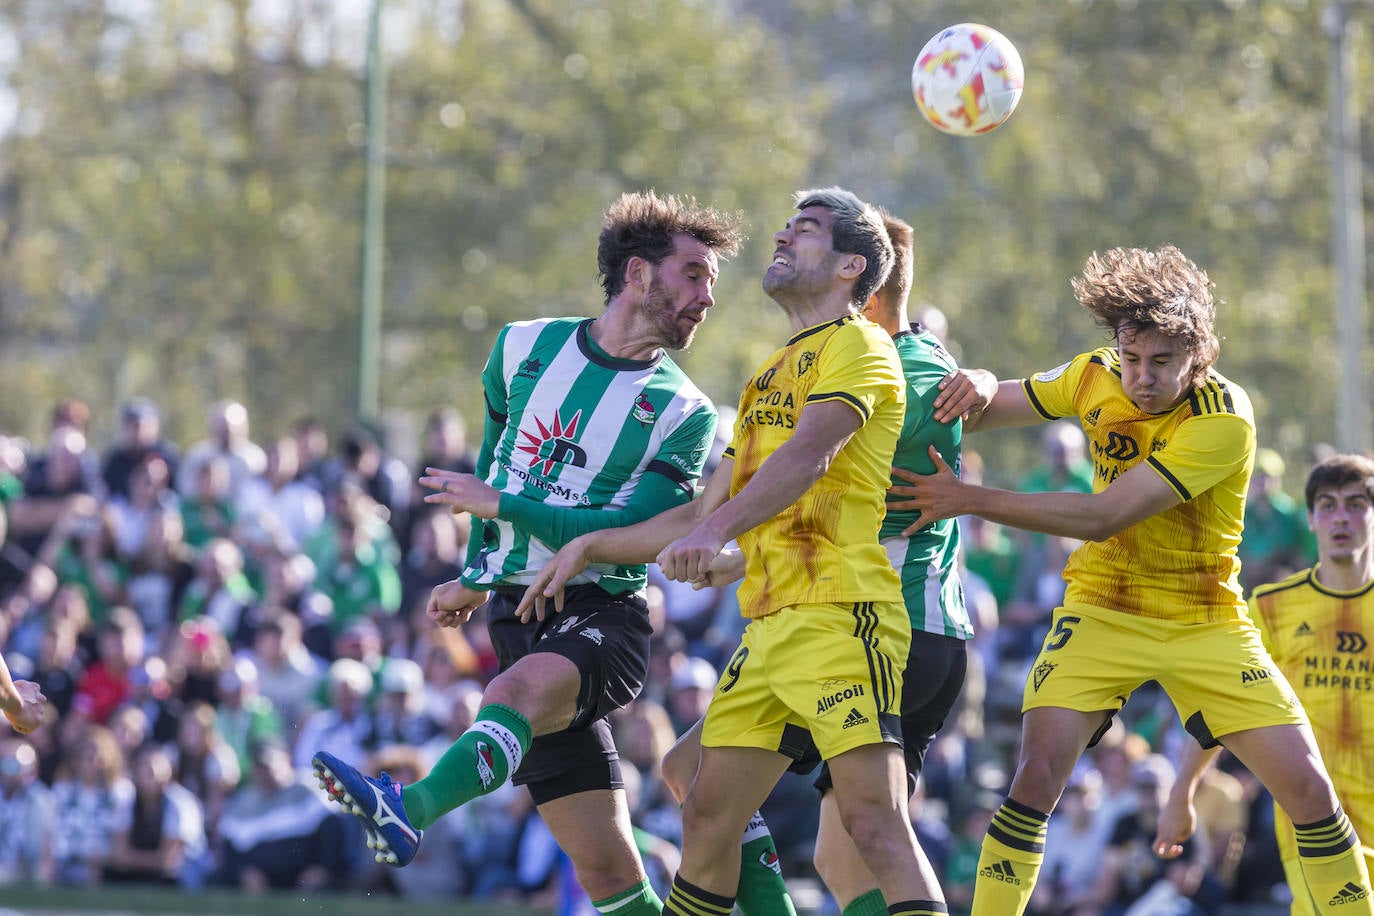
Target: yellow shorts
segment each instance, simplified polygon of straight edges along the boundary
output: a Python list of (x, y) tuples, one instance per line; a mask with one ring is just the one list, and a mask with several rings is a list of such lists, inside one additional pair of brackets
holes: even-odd
[(910, 642), (910, 623), (905, 607), (899, 602), (869, 602), (852, 604), (801, 604), (748, 622), (740, 644), (721, 677), (703, 722), (703, 746), (763, 748), (798, 758), (812, 742), (825, 760), (857, 747), (885, 742), (900, 745), (901, 678)]
[(1295, 693), (1262, 644), (1260, 632), (1249, 618), (1203, 623), (1187, 623), (1141, 617), (1082, 604), (1056, 609), (1053, 624), (1026, 681), (1022, 710), (1045, 707), (1117, 713), (1134, 690), (1150, 679), (1157, 681), (1171, 699), (1186, 729), (1205, 747), (1213, 747), (1220, 736), (1257, 727), (1307, 723), (1307, 717)]

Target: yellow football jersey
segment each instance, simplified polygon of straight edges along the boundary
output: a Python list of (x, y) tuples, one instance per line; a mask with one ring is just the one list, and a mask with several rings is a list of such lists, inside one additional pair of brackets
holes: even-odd
[(825, 475), (788, 509), (738, 538), (748, 567), (738, 595), (744, 617), (761, 617), (798, 603), (823, 604), (869, 601), (901, 601), (901, 583), (878, 539), (892, 457), (905, 415), (905, 382), (898, 355), (889, 335), (876, 324), (854, 315), (801, 330), (765, 361), (743, 392), (731, 442), (724, 454), (734, 460), (731, 496), (742, 490), (769, 456), (792, 436), (803, 408), (810, 403), (839, 400), (857, 411), (865, 422), (834, 459)]
[[(1321, 753), (1342, 805), (1367, 849), (1374, 845), (1374, 582), (1355, 592), (1334, 591), (1318, 583), (1313, 570), (1305, 570), (1274, 584), (1257, 587), (1251, 601), (1252, 615), (1260, 626), (1265, 645), (1295, 690), (1307, 712)], [(1285, 818), (1282, 825), (1291, 835), (1291, 825)]]
[(1237, 547), (1241, 538), (1245, 500), (1254, 459), (1256, 437), (1251, 403), (1243, 390), (1213, 371), (1177, 408), (1162, 414), (1147, 414), (1134, 405), (1122, 388), (1119, 355), (1109, 346), (1084, 354), (1057, 368), (1031, 376), (1022, 383), (1033, 407), (1048, 420), (1077, 416), (1088, 438), (1098, 492), (1140, 462), (1147, 462), (1185, 502), (1138, 523), (1101, 542), (1086, 542), (1071, 555), (1063, 574), (1068, 583), (1065, 603), (1080, 602), (1129, 614), (1186, 621), (1214, 621), (1246, 615), (1238, 577)]

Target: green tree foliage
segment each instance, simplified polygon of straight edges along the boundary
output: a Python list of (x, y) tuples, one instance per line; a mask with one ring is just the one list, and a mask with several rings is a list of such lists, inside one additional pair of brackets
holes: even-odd
[[(1264, 441), (1301, 461), (1306, 444), (1334, 436), (1333, 282), (1327, 265), (1330, 227), (1326, 79), (1330, 46), (1320, 27), (1321, 0), (1009, 0), (993, 5), (933, 0), (386, 0), (389, 178), (381, 405), (390, 416), (456, 403), (473, 422), (482, 415), (476, 376), (497, 329), (509, 319), (599, 311), (593, 248), (603, 206), (620, 191), (648, 187), (694, 195), (748, 215), (755, 242), (723, 273), (715, 314), (683, 361), (713, 397), (731, 404), (741, 381), (786, 331), (757, 284), (796, 187), (841, 183), (909, 218), (919, 235), (917, 298), (945, 309), (963, 360), (1016, 376), (1103, 341), (1071, 300), (1067, 281), (1093, 249), (1175, 242), (1211, 272), (1221, 297), (1222, 371), (1252, 391)], [(169, 408), (174, 436), (199, 436), (206, 405), (220, 395), (244, 398), (262, 435), (307, 412), (342, 427), (354, 402), (362, 168), (364, 47), (361, 13), (305, 0), (118, 0), (15, 0), (0, 6), (0, 116), (9, 97), (18, 110), (0, 141), (0, 427), (37, 433), (48, 405), (62, 394), (84, 397), (107, 418), (121, 397), (151, 393)], [(940, 26), (983, 20), (1015, 40), (1027, 66), (1027, 93), (1009, 125), (981, 139), (945, 138), (918, 118), (907, 79), (916, 51)]]

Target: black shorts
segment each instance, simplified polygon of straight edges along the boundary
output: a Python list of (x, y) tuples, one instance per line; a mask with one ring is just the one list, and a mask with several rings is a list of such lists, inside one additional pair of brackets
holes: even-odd
[[(963, 639), (913, 630), (911, 646), (903, 676), (901, 730), (906, 768), (912, 779), (910, 789), (914, 792), (914, 780), (921, 772), (925, 753), (956, 703), (964, 682), (967, 666), (967, 643)], [(823, 763), (814, 784), (822, 794), (833, 786), (829, 767)], [(815, 767), (819, 757), (813, 750), (809, 758), (804, 757), (789, 769), (797, 772), (808, 772)]]
[(644, 598), (638, 594), (611, 595), (599, 586), (588, 584), (566, 588), (564, 611), (525, 625), (514, 613), (525, 591), (523, 587), (494, 588), (486, 609), (491, 640), (503, 672), (526, 654), (551, 651), (574, 662), (581, 676), (575, 716), (567, 730), (536, 737), (512, 781), (527, 786), (537, 804), (582, 791), (623, 787), (619, 760), (605, 716), (633, 701), (641, 691), (647, 672), (651, 627)]

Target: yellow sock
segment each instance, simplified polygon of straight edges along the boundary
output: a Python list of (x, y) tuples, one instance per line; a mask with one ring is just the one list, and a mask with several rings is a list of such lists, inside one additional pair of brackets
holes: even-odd
[(994, 815), (981, 849), (971, 916), (1019, 916), (1026, 909), (1044, 858), (1044, 842), (1049, 815), (1020, 804), (1008, 798)]
[(1316, 912), (1367, 915), (1374, 914), (1374, 897), (1371, 893), (1370, 877), (1354, 829), (1342, 809), (1338, 808), (1329, 818), (1309, 824), (1295, 826), (1300, 867)]

